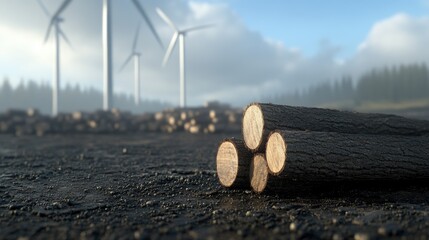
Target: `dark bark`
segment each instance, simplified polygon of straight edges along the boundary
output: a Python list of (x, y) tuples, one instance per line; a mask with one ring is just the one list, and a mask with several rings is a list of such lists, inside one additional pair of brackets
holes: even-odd
[(284, 169), (276, 178), (276, 182), (282, 183), (291, 182), (314, 182), (347, 181), (373, 181), (418, 180), (429, 180), (429, 136), (403, 136), (348, 134), (340, 133), (289, 131), (277, 131), (282, 135), (285, 140), (287, 145), (286, 152), (286, 161)]
[(397, 135), (412, 135), (416, 136), (425, 135), (429, 135), (429, 121), (410, 119), (394, 115), (370, 113), (361, 113), (345, 111), (317, 108), (295, 107), (284, 105), (278, 105), (262, 103), (257, 103), (263, 114), (264, 126), (263, 137), (260, 142), (258, 149), (254, 150), (255, 152), (264, 150), (265, 145), (269, 133), (274, 130), (292, 130), (313, 131), (334, 132), (356, 134), (374, 134)]

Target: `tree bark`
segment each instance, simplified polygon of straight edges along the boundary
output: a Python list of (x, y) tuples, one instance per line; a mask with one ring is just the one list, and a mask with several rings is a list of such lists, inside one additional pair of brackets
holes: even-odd
[(429, 134), (429, 121), (421, 120), (415, 120), (393, 115), (369, 113), (360, 113), (317, 108), (298, 107), (294, 107), (283, 105), (278, 105), (263, 103), (255, 103), (248, 106), (244, 112), (243, 121), (243, 136), (247, 146), (254, 152), (259, 152), (264, 151), (265, 144), (269, 133), (274, 130), (292, 130), (313, 131), (334, 132), (356, 134), (373, 134), (396, 135), (414, 135), (416, 136)]
[(222, 186), (230, 188), (250, 188), (250, 183), (249, 176), (250, 166), (253, 155), (245, 146), (244, 141), (240, 139), (231, 138), (222, 141), (218, 148), (216, 159), (217, 175), (220, 182)]
[[(284, 165), (278, 173), (277, 182), (314, 182), (347, 181), (366, 181), (429, 180), (429, 136), (409, 136), (375, 135), (349, 134), (329, 132), (275, 131), (285, 140)], [(270, 157), (270, 150), (275, 147), (267, 146), (267, 165), (276, 160)]]

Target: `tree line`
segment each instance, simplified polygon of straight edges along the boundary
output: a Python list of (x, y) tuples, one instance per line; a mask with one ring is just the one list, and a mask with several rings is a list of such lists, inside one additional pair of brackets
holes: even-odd
[(429, 71), (426, 64), (411, 64), (389, 67), (385, 67), (381, 69), (374, 69), (365, 73), (356, 80), (349, 76), (345, 76), (338, 80), (331, 82), (325, 82), (302, 91), (297, 91), (293, 93), (281, 94), (265, 99), (268, 101), (281, 104), (309, 106), (319, 106), (329, 104), (333, 104), (341, 106), (350, 107), (357, 106), (363, 103), (370, 102), (387, 102), (396, 103), (424, 99), (429, 99)]
[[(34, 108), (45, 114), (50, 114), (51, 112), (52, 93), (51, 86), (46, 83), (39, 84), (32, 80), (25, 82), (21, 80), (20, 84), (14, 89), (6, 77), (0, 87), (0, 113), (9, 109), (23, 109)], [(60, 90), (59, 107), (59, 112), (88, 111), (94, 111), (102, 108), (102, 93), (99, 91), (92, 88), (86, 89), (81, 89), (78, 85), (72, 86), (67, 84), (65, 88)], [(136, 105), (132, 96), (125, 94), (114, 94), (114, 106), (119, 109), (136, 113), (160, 111), (170, 106), (169, 104), (158, 101), (143, 100), (140, 105)]]

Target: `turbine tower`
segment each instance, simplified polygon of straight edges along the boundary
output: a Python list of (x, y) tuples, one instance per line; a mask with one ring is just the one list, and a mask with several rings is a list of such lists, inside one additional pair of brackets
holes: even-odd
[(140, 59), (141, 53), (136, 50), (137, 43), (139, 36), (140, 24), (139, 24), (136, 30), (136, 31), (132, 47), (132, 51), (128, 58), (125, 61), (120, 70), (121, 72), (125, 66), (133, 59), (134, 59), (134, 101), (136, 105), (140, 105), (140, 98), (141, 100), (140, 93)]
[[(103, 110), (111, 110), (113, 103), (113, 80), (112, 71), (113, 67), (112, 60), (112, 44), (111, 21), (111, 0), (103, 0), (102, 22), (103, 28), (103, 80), (104, 84), (103, 89)], [(138, 0), (132, 0), (134, 5), (148, 25), (153, 34), (160, 45), (163, 46), (161, 41), (155, 29), (148, 16), (141, 5)]]
[(112, 44), (111, 37), (112, 39), (111, 30), (111, 10), (110, 6), (111, 6), (110, 0), (103, 0), (102, 19), (102, 27), (103, 49), (103, 110), (110, 110), (112, 106), (113, 95), (113, 91), (112, 87), (113, 83), (112, 68)]
[(179, 30), (169, 17), (159, 8), (155, 9), (159, 15), (175, 32), (171, 40), (163, 60), (163, 66), (165, 66), (170, 57), (178, 39), (179, 39), (179, 51), (180, 73), (180, 107), (185, 109), (187, 105), (186, 102), (186, 82), (185, 59), (185, 38), (186, 34), (192, 31), (198, 30), (210, 27), (212, 26), (212, 24), (208, 25), (203, 25), (195, 27), (188, 28), (183, 30)]
[(50, 35), (52, 28), (54, 28), (54, 40), (55, 44), (54, 57), (54, 67), (52, 83), (52, 116), (57, 116), (58, 112), (59, 95), (60, 75), (60, 36), (71, 46), (69, 41), (65, 34), (60, 27), (60, 23), (64, 21), (64, 19), (60, 17), (60, 15), (70, 3), (72, 0), (65, 0), (53, 15), (50, 14), (41, 0), (37, 0), (42, 9), (49, 18), (50, 16), (50, 21), (47, 32), (45, 38), (45, 43), (46, 43)]

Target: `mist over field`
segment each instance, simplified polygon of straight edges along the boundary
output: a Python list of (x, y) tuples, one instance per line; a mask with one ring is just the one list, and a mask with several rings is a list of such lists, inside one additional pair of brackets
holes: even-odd
[[(11, 85), (9, 80), (5, 79), (0, 87), (0, 113), (12, 109), (26, 109), (31, 108), (39, 110), (42, 114), (51, 114), (51, 109), (52, 93), (49, 83), (44, 83), (40, 84), (34, 81), (22, 82), (15, 88)], [(102, 92), (93, 88), (85, 89), (81, 89), (78, 84), (74, 86), (68, 85), (63, 89), (60, 92), (59, 106), (60, 112), (88, 111), (100, 110), (102, 105)], [(169, 107), (171, 107), (171, 104), (155, 100), (142, 100), (139, 105), (135, 104), (133, 96), (123, 93), (113, 95), (114, 106), (123, 111), (129, 111), (134, 113), (153, 112), (160, 111)]]
[(429, 103), (429, 71), (426, 64), (413, 64), (411, 65), (405, 65), (381, 68), (372, 70), (355, 79), (349, 76), (345, 76), (334, 81), (327, 81), (311, 87), (302, 91), (296, 91), (295, 93), (283, 94), (266, 98), (265, 101), (270, 101), (283, 104), (307, 106), (330, 107), (334, 108), (370, 110), (368, 105), (372, 104), (374, 105), (378, 104), (380, 112), (391, 107), (401, 108), (424, 107)]

